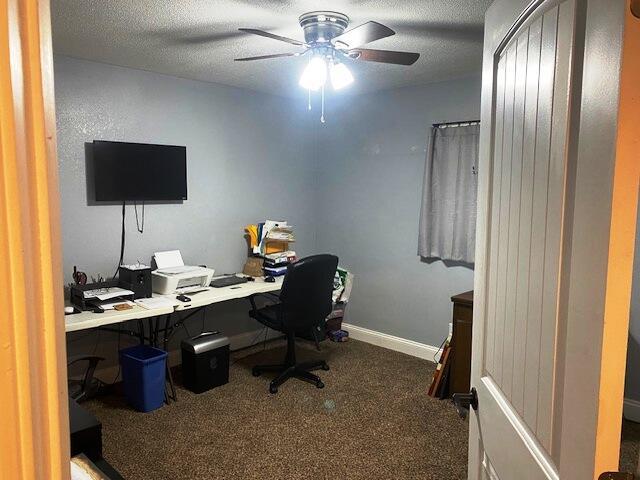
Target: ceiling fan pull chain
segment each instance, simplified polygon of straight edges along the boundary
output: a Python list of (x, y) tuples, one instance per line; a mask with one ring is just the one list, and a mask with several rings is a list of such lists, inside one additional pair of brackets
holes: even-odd
[(323, 124), (325, 123), (324, 113), (325, 107), (325, 88), (323, 84), (321, 91), (321, 117), (320, 119)]

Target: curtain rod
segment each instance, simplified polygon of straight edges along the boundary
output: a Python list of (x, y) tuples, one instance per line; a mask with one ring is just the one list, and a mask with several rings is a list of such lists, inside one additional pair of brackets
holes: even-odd
[(480, 124), (480, 120), (465, 120), (467, 121), (447, 122), (439, 123), (435, 123), (434, 122), (433, 127), (440, 128), (450, 127), (463, 126), (476, 124)]

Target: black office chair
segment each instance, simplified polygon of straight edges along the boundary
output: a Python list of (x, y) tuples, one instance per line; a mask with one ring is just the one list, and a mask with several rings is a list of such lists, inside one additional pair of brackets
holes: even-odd
[(281, 373), (270, 383), (269, 392), (276, 394), (279, 386), (292, 377), (312, 383), (318, 388), (325, 387), (320, 378), (309, 371), (319, 369), (330, 370), (325, 360), (296, 363), (295, 338), (296, 334), (307, 333), (325, 320), (332, 308), (332, 298), (333, 282), (339, 259), (334, 255), (322, 254), (301, 259), (289, 266), (279, 295), (279, 303), (259, 308), (255, 305), (255, 295), (250, 298), (252, 308), (250, 316), (271, 329), (283, 332), (287, 338), (287, 348), (284, 364), (254, 366), (252, 372), (255, 377), (266, 371), (276, 371)]

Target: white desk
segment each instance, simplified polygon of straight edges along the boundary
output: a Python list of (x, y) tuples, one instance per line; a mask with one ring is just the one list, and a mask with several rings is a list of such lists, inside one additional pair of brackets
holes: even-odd
[[(245, 298), (258, 293), (266, 293), (280, 290), (284, 277), (277, 277), (275, 282), (265, 282), (262, 277), (256, 277), (255, 281), (221, 288), (212, 288), (206, 291), (194, 294), (187, 294), (192, 300), (187, 303), (181, 303), (174, 308), (168, 307), (153, 309), (147, 309), (137, 306), (125, 311), (108, 310), (102, 313), (95, 313), (91, 311), (84, 311), (80, 313), (65, 315), (65, 332), (71, 332), (102, 327), (132, 320), (138, 320), (166, 315), (176, 312), (203, 307), (209, 305), (235, 299)], [(175, 295), (164, 295), (169, 298), (175, 298)]]

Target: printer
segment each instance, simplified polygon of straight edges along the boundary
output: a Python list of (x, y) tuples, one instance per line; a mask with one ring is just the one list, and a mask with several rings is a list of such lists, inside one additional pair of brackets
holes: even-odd
[(155, 252), (154, 257), (157, 269), (151, 272), (153, 293), (162, 294), (186, 293), (190, 290), (209, 286), (215, 270), (198, 266), (185, 266), (181, 254), (179, 250), (163, 252)]

